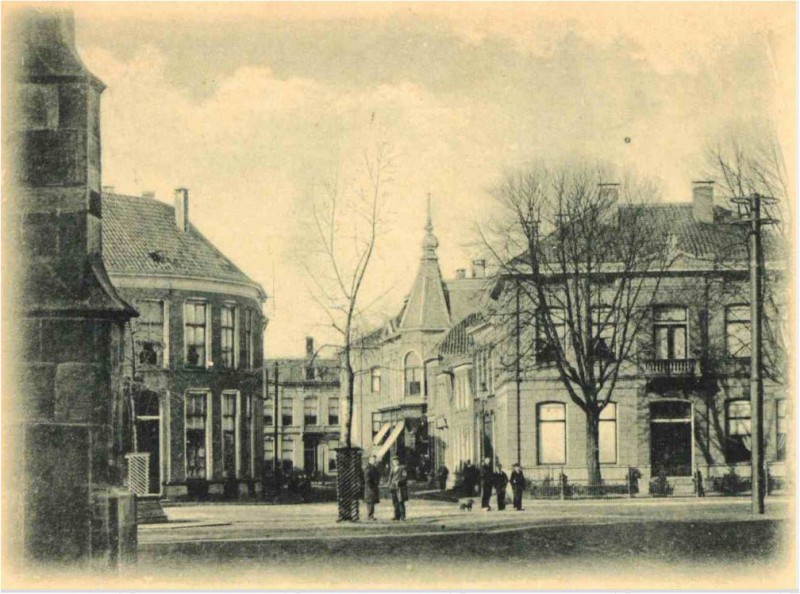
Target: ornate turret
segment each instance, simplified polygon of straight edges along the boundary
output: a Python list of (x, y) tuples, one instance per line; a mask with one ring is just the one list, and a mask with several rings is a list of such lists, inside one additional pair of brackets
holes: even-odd
[(400, 324), (400, 329), (422, 329), (427, 330), (446, 329), (450, 327), (450, 315), (440, 268), (438, 262), (437, 249), (439, 244), (438, 240), (434, 234), (431, 213), (431, 200), (429, 194), (427, 204), (427, 213), (424, 238), (422, 243), (423, 251), (419, 269)]

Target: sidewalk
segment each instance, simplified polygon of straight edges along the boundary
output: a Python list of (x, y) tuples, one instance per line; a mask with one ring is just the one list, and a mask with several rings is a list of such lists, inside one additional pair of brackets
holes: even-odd
[(336, 503), (285, 505), (197, 505), (165, 508), (169, 523), (139, 526), (139, 542), (144, 546), (162, 543), (230, 541), (250, 541), (398, 537), (480, 532), (491, 533), (523, 530), (539, 526), (605, 524), (653, 522), (716, 522), (774, 520), (789, 517), (789, 499), (773, 497), (768, 500), (766, 516), (755, 517), (750, 514), (750, 498), (721, 498), (643, 499), (556, 501), (528, 500), (524, 511), (518, 512), (509, 507), (504, 511), (483, 511), (476, 506), (472, 512), (460, 511), (456, 503), (427, 500), (410, 500), (408, 507), (408, 520), (404, 522), (391, 521), (391, 503), (385, 501), (378, 505), (378, 521), (366, 521), (366, 512), (362, 505), (362, 521), (338, 523)]

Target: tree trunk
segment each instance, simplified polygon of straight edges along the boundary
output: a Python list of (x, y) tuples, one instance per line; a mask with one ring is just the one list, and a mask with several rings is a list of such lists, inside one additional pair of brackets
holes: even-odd
[(346, 398), (344, 412), (341, 427), (341, 442), (345, 448), (352, 448), (352, 431), (353, 419), (354, 387), (355, 373), (349, 361), (349, 355), (346, 362)]
[(595, 487), (601, 483), (601, 475), (599, 459), (599, 413), (590, 410), (586, 412), (586, 457), (588, 484)]

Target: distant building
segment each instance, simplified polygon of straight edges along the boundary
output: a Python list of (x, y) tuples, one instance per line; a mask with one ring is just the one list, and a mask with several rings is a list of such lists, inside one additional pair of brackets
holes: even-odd
[[(340, 368), (338, 359), (317, 357), (313, 337), (306, 337), (306, 356), (302, 358), (289, 358), (266, 360), (266, 366), (270, 379), (264, 406), (263, 424), (264, 430), (263, 443), (265, 465), (270, 469), (277, 453), (283, 472), (293, 469), (303, 470), (318, 480), (336, 474), (336, 449), (339, 445), (342, 399), (340, 393)], [(278, 376), (278, 411), (275, 415), (275, 392), (274, 381), (276, 364)], [(277, 447), (275, 442), (276, 422), (278, 438)]]
[(125, 341), (125, 363), (134, 380), (131, 385), (133, 437), (128, 451), (149, 454), (149, 492), (156, 497), (197, 496), (224, 492), (229, 498), (254, 489), (260, 482), (263, 453), (261, 445), (263, 333), (267, 320), (261, 310), (266, 293), (191, 224), (189, 192), (184, 188), (175, 189), (173, 206), (159, 201), (150, 194), (139, 196), (120, 195), (105, 187), (102, 203), (106, 223), (102, 232), (107, 268), (115, 287), (140, 311), (140, 317), (128, 326)]

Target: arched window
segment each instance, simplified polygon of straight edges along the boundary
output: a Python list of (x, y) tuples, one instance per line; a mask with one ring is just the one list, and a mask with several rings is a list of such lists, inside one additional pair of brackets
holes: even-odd
[(562, 465), (566, 463), (566, 416), (565, 405), (561, 403), (550, 402), (539, 404), (537, 408), (538, 463), (542, 465), (553, 464), (558, 464)]
[(422, 380), (422, 365), (419, 357), (415, 352), (410, 352), (406, 355), (404, 364), (405, 386), (405, 396), (418, 396), (421, 394)]

